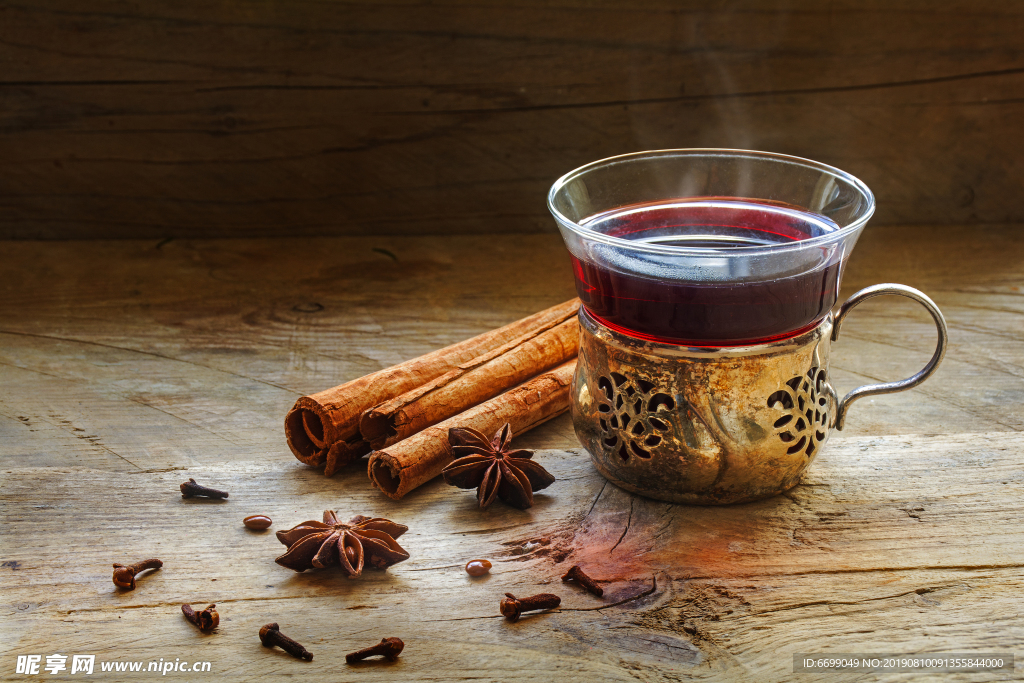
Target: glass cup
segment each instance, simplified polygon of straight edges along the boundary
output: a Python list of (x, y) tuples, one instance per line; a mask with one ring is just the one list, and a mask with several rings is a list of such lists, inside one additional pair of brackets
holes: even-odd
[(610, 328), (648, 340), (694, 346), (745, 346), (795, 336), (816, 326), (835, 304), (844, 267), (860, 233), (875, 209), (874, 197), (864, 183), (841, 170), (809, 160), (762, 152), (714, 149), (684, 149), (635, 153), (601, 160), (572, 171), (554, 183), (547, 200), (572, 258), (578, 294), (589, 313)]
[[(849, 406), (860, 397), (906, 390), (924, 381), (941, 363), (947, 343), (945, 322), (932, 301), (919, 291), (897, 284), (878, 284), (856, 293), (833, 315), (845, 263), (874, 207), (874, 197), (861, 181), (837, 169), (804, 159), (760, 152), (701, 149), (646, 152), (616, 157), (584, 166), (559, 179), (549, 192), (549, 205), (571, 255), (580, 299), (580, 350), (569, 395), (575, 432), (598, 470), (621, 488), (655, 498), (688, 504), (729, 504), (766, 498), (795, 486), (834, 430), (842, 430)], [(863, 301), (884, 294), (909, 297), (928, 309), (936, 325), (939, 341), (928, 365), (909, 379), (857, 387), (840, 400), (830, 381), (830, 350), (849, 311)]]

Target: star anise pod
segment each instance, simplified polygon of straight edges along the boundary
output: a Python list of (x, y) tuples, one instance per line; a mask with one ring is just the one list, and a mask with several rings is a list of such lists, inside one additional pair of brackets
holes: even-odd
[(469, 428), (453, 428), (449, 430), (449, 442), (455, 460), (442, 470), (442, 475), (448, 484), (465, 489), (478, 488), (479, 507), (486, 508), (497, 497), (506, 503), (521, 509), (527, 509), (533, 505), (533, 492), (545, 488), (555, 481), (554, 477), (532, 459), (533, 452), (526, 450), (508, 450), (512, 436), (510, 426), (507, 422), (490, 441), (479, 431)]
[(349, 579), (360, 576), (365, 563), (380, 570), (410, 558), (409, 554), (394, 540), (409, 529), (405, 526), (385, 519), (356, 516), (347, 523), (339, 522), (334, 511), (326, 510), (323, 515), (324, 523), (313, 520), (306, 521), (290, 529), (276, 532), (277, 538), (288, 547), (287, 552), (274, 560), (279, 564), (299, 572), (315, 567), (321, 568), (338, 564)]

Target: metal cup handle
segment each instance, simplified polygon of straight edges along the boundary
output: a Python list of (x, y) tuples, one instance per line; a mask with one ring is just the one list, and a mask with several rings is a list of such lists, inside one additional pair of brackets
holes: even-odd
[(929, 312), (934, 320), (938, 333), (938, 343), (932, 358), (922, 370), (909, 378), (899, 381), (860, 386), (849, 392), (838, 404), (835, 427), (838, 431), (843, 429), (847, 410), (852, 403), (858, 399), (866, 396), (899, 392), (912, 388), (922, 383), (937, 369), (945, 354), (948, 338), (946, 323), (942, 314), (931, 299), (916, 289), (903, 285), (891, 283), (884, 283), (865, 288), (852, 295), (841, 307), (836, 317), (831, 338), (833, 342), (838, 340), (841, 326), (849, 311), (867, 299), (883, 295), (898, 295), (908, 297), (922, 304)]

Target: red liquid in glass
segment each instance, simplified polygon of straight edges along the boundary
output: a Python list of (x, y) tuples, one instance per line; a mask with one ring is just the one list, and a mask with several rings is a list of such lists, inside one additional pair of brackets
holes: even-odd
[[(572, 257), (578, 294), (585, 307), (603, 322), (625, 333), (654, 341), (699, 346), (733, 346), (763, 343), (799, 334), (818, 323), (834, 305), (838, 293), (842, 254), (830, 252), (827, 248), (815, 249), (805, 266), (779, 277), (738, 272), (733, 278), (727, 268), (744, 271), (743, 261), (718, 270), (711, 278), (694, 279), (692, 271), (669, 264), (657, 268), (657, 256), (643, 257), (643, 262), (617, 257), (612, 249), (599, 244), (592, 250), (592, 261)], [(585, 229), (638, 242), (705, 249), (711, 264), (727, 261), (714, 256), (742, 247), (788, 244), (838, 231), (839, 227), (824, 217), (776, 204), (717, 199), (685, 200), (619, 209), (580, 222)]]

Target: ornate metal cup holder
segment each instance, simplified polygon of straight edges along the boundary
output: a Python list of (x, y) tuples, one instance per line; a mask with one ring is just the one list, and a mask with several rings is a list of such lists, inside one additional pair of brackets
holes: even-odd
[[(772, 496), (791, 488), (822, 449), (833, 428), (842, 428), (849, 405), (862, 396), (900, 391), (916, 386), (936, 370), (945, 352), (947, 333), (941, 313), (926, 295), (903, 285), (885, 284), (863, 289), (848, 300), (835, 318), (830, 314), (811, 330), (795, 337), (756, 346), (720, 348), (688, 347), (646, 341), (613, 331), (580, 308), (581, 344), (570, 405), (575, 431), (599, 471), (617, 486), (645, 496), (680, 503), (708, 505), (747, 502)], [(829, 350), (848, 311), (863, 300), (883, 294), (908, 296), (928, 308), (938, 328), (938, 345), (930, 362), (921, 372), (904, 381), (858, 387), (839, 402), (829, 378)]]

